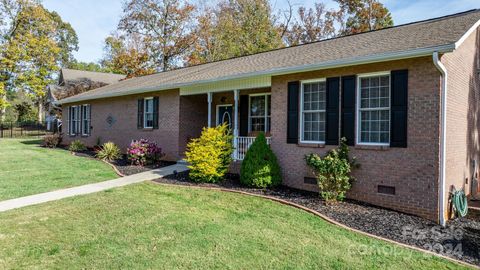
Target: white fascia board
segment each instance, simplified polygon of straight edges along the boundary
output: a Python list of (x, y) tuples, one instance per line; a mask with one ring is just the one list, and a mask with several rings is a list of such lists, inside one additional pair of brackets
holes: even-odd
[(275, 76), (317, 70), (336, 68), (340, 67), (374, 63), (397, 60), (427, 56), (431, 56), (433, 52), (445, 53), (446, 52), (451, 52), (455, 50), (455, 44), (448, 44), (439, 46), (416, 49), (405, 51), (396, 52), (357, 57), (338, 60), (329, 61), (316, 64), (307, 65), (274, 69), (257, 72), (246, 73), (206, 80), (202, 80), (193, 82), (173, 84), (143, 88), (133, 89), (129, 91), (117, 92), (101, 94), (89, 97), (76, 96), (59, 101), (59, 104), (64, 104), (82, 101), (122, 96), (159, 91), (179, 88), (188, 86), (206, 84), (250, 77), (267, 76)]

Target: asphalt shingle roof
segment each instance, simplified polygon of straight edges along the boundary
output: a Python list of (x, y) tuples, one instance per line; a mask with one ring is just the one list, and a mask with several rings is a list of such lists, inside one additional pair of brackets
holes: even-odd
[(88, 79), (95, 82), (99, 82), (108, 84), (112, 84), (117, 83), (121, 80), (126, 78), (125, 75), (109, 73), (99, 72), (87, 71), (71, 69), (63, 68), (61, 71), (64, 81), (77, 81), (85, 79)]
[(108, 97), (127, 95), (134, 93), (176, 88), (181, 86), (192, 85), (208, 81), (254, 76), (260, 74), (273, 74), (290, 69), (305, 67), (327, 63), (340, 62), (344, 64), (354, 63), (354, 59), (368, 58), (383, 55), (387, 56), (410, 51), (427, 50), (445, 47), (452, 47), (471, 28), (480, 20), (480, 9), (478, 9), (443, 17), (398, 26), (369, 32), (325, 40), (308, 44), (291, 47), (190, 67), (129, 79), (116, 84), (106, 86), (62, 100), (61, 103), (66, 103)]

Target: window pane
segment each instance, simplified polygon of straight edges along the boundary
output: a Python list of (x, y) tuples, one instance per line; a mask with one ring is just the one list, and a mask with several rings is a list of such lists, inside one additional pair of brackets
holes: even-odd
[(250, 112), (251, 116), (265, 116), (266, 111), (265, 108), (265, 96), (252, 96), (250, 102)]
[(303, 141), (325, 141), (325, 112), (305, 112), (303, 119), (303, 128), (304, 132)]
[(325, 120), (326, 98), (326, 82), (316, 82), (310, 83), (303, 84), (303, 141), (310, 141), (321, 142), (325, 141)]
[(360, 132), (361, 132), (360, 141), (366, 143), (389, 143), (390, 121), (389, 116), (391, 111), (387, 110), (380, 110), (378, 111), (361, 111)]
[(390, 85), (390, 76), (388, 75), (362, 78), (360, 80), (360, 121), (359, 125), (360, 137), (360, 142), (367, 143), (388, 143), (390, 135)]
[(264, 132), (265, 130), (265, 118), (263, 117), (252, 117), (251, 120), (251, 131), (256, 132)]
[(146, 99), (145, 102), (145, 113), (152, 113), (153, 111), (153, 99)]
[(388, 75), (383, 76), (373, 77), (361, 78), (360, 86), (360, 97), (361, 99), (360, 104), (360, 108), (386, 108), (390, 106), (389, 102), (390, 98), (390, 88), (389, 83), (390, 79)]
[(303, 85), (304, 90), (303, 95), (303, 107), (304, 111), (325, 110), (326, 106), (326, 82), (316, 82), (314, 83), (308, 83)]
[(153, 113), (146, 113), (145, 116), (145, 127), (153, 127)]

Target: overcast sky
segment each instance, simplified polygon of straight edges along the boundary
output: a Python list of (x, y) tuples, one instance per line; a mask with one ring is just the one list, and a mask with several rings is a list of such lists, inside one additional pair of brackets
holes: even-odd
[[(122, 0), (43, 0), (45, 8), (58, 12), (64, 21), (71, 23), (79, 38), (79, 51), (74, 54), (79, 61), (94, 62), (100, 59), (103, 53), (103, 42), (106, 36), (115, 30), (122, 10)], [(480, 0), (384, 0), (382, 1), (392, 13), (395, 25), (451, 14), (471, 9), (480, 8)], [(302, 5), (310, 7), (317, 1), (313, 0), (290, 0), (295, 5)], [(273, 6), (278, 9), (286, 8), (286, 0), (271, 0)], [(331, 7), (335, 6), (332, 0), (328, 0), (324, 3)]]

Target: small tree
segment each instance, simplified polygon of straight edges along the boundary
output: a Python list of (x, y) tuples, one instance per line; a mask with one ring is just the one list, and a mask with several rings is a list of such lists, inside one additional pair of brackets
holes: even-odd
[(227, 172), (232, 159), (231, 156), (233, 152), (232, 140), (232, 136), (227, 125), (223, 124), (214, 128), (204, 128), (200, 137), (192, 140), (187, 146), (186, 161), (191, 164), (189, 166), (191, 179), (198, 182), (206, 182), (215, 183), (221, 181)]
[(308, 166), (311, 167), (317, 179), (321, 197), (327, 202), (334, 202), (338, 200), (343, 200), (347, 191), (351, 188), (354, 179), (351, 175), (352, 169), (358, 166), (354, 158), (352, 160), (349, 156), (349, 149), (343, 137), (339, 148), (329, 151), (326, 156), (322, 158), (313, 153), (305, 157)]
[(275, 186), (280, 184), (282, 180), (281, 177), (280, 166), (275, 155), (268, 145), (264, 134), (260, 133), (247, 152), (241, 166), (241, 172), (240, 179), (243, 184), (254, 187), (263, 188)]

